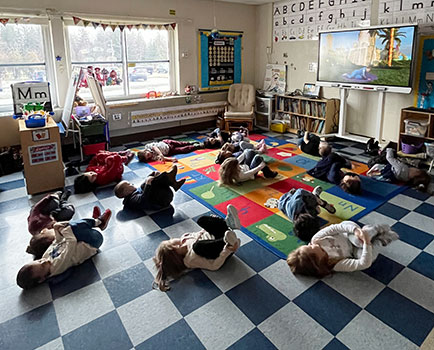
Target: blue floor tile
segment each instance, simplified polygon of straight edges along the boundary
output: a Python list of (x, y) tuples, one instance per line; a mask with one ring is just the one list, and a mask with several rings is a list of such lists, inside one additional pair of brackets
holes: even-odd
[(310, 158), (305, 157), (301, 155), (298, 155), (291, 157), (283, 160), (283, 161), (294, 165), (307, 170), (311, 169), (316, 166), (317, 163), (318, 162)]
[(289, 302), (289, 300), (260, 276), (256, 275), (225, 293), (237, 306), (255, 325), (259, 324)]
[(124, 207), (123, 209), (116, 212), (116, 220), (120, 222), (126, 222), (137, 219), (139, 218), (147, 215), (145, 211), (139, 210), (133, 210)]
[(348, 347), (347, 347), (338, 340), (338, 339), (335, 338), (329, 343), (321, 350), (348, 350)]
[(277, 256), (269, 251), (270, 250), (265, 249), (255, 241), (250, 242), (242, 246), (237, 250), (236, 255), (242, 259), (246, 263), (257, 272), (261, 271), (280, 259)]
[(434, 314), (389, 288), (386, 287), (365, 309), (385, 323), (412, 341), (419, 346), (420, 346), (434, 326)]
[(174, 205), (181, 204), (192, 200), (192, 197), (191, 197), (182, 191), (180, 190), (176, 192), (172, 203)]
[(63, 336), (63, 342), (65, 350), (88, 349), (121, 350), (130, 350), (133, 346), (127, 333), (116, 311), (113, 311)]
[(430, 194), (421, 192), (413, 189), (411, 188), (410, 188), (406, 190), (401, 194), (403, 194), (419, 200), (424, 201), (430, 197)]
[(0, 202), (0, 214), (10, 211), (26, 208), (27, 210), (29, 206), (28, 198), (26, 197), (22, 197), (20, 198), (14, 199), (2, 202)]
[(387, 284), (405, 267), (400, 264), (380, 254), (370, 268), (363, 271), (370, 276), (385, 284)]
[(127, 242), (127, 241), (121, 230), (117, 225), (114, 226), (110, 226), (102, 233), (104, 238), (103, 244), (100, 248), (101, 251), (105, 251), (112, 248), (119, 246)]
[(14, 189), (24, 187), (25, 185), (24, 179), (19, 179), (21, 180), (17, 180), (1, 183), (0, 184), (0, 192)]
[(375, 210), (375, 211), (392, 218), (396, 220), (399, 220), (409, 213), (410, 211), (401, 207), (395, 205), (390, 203), (386, 203), (381, 206)]
[(171, 288), (167, 293), (169, 297), (183, 316), (185, 316), (222, 294), (222, 293), (208, 277), (200, 270), (194, 270), (169, 284)]
[(88, 203), (75, 207), (75, 214), (73, 218), (75, 220), (77, 220), (85, 218), (92, 218), (93, 210), (94, 206), (102, 207), (101, 203), (99, 201), (96, 201)]
[(165, 228), (172, 225), (188, 219), (188, 215), (187, 215), (183, 212), (180, 210), (176, 210), (172, 207), (169, 208), (150, 215), (151, 217), (157, 225), (161, 228)]
[(135, 163), (134, 161), (129, 164), (128, 163), (128, 168), (129, 168), (134, 171), (134, 170), (138, 170), (147, 169), (149, 170), (148, 174), (149, 174), (153, 171), (152, 170), (146, 163), (136, 161)]
[(152, 283), (154, 279), (152, 275), (146, 267), (142, 263), (111, 276), (103, 280), (105, 286), (115, 306), (118, 307), (148, 292), (152, 290)]
[(49, 303), (8, 321), (0, 324), (0, 349), (9, 350), (19, 349), (20, 350), (34, 349), (47, 343), (59, 337), (60, 335), (54, 307), (52, 303)]
[(253, 329), (253, 330), (229, 347), (228, 350), (248, 350), (255, 349), (268, 350), (277, 349), (257, 328)]
[(129, 171), (131, 172), (127, 172), (122, 175), (122, 180), (125, 180), (131, 182), (139, 178), (139, 176), (133, 171)]
[(99, 200), (107, 198), (112, 197), (114, 193), (113, 190), (115, 186), (114, 184), (112, 185), (103, 187), (99, 187), (94, 190), (94, 193), (95, 195)]
[(416, 247), (420, 249), (424, 249), (434, 238), (434, 236), (403, 223), (399, 222), (392, 226), (392, 229), (396, 231), (399, 234), (400, 240)]
[(183, 318), (172, 325), (140, 344), (134, 347), (137, 350), (143, 350), (150, 349), (148, 350), (159, 349), (187, 349), (191, 350), (200, 349), (204, 349), (204, 347), (200, 341), (185, 321)]
[(130, 243), (136, 251), (137, 253), (143, 261), (152, 258), (155, 254), (156, 249), (162, 241), (167, 240), (171, 237), (165, 234), (162, 230), (159, 230), (133, 241)]
[(100, 276), (93, 263), (90, 258), (83, 263), (77, 266), (72, 267), (66, 271), (62, 274), (54, 277), (49, 281), (49, 286), (52, 294), (52, 298), (56, 299), (93, 283), (100, 280)]
[(408, 266), (410, 268), (416, 271), (433, 280), (434, 280), (434, 256), (425, 252), (421, 252)]
[(434, 218), (434, 206), (428, 203), (423, 203), (418, 207), (414, 210), (414, 211), (432, 218)]
[[(319, 323), (326, 329), (334, 335), (336, 335), (361, 311), (361, 308), (345, 297), (321, 281), (319, 281), (292, 301)], [(324, 300), (328, 300), (325, 304)]]

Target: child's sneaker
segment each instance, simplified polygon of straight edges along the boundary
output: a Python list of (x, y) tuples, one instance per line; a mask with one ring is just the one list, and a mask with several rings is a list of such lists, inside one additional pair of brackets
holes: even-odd
[(97, 226), (102, 230), (105, 230), (111, 217), (112, 213), (113, 212), (109, 209), (106, 209), (104, 213), (97, 219), (99, 219), (101, 223)]
[(237, 209), (231, 204), (230, 203), (227, 207), (227, 215), (225, 218), (226, 223), (230, 229), (231, 228), (233, 230), (242, 228), (241, 227), (240, 220), (239, 221), (238, 213)]
[(324, 207), (329, 213), (334, 214), (336, 213), (336, 209), (332, 204), (328, 203), (326, 203)]
[(226, 243), (230, 246), (235, 246), (238, 241), (238, 239), (234, 231), (231, 231), (229, 230), (225, 232), (224, 241)]
[(175, 191), (175, 192), (179, 190), (185, 182), (186, 180), (186, 178), (184, 178), (178, 181), (174, 181), (176, 182), (172, 185), (172, 187)]
[(313, 189), (312, 194), (313, 194), (318, 197), (320, 197), (320, 195), (323, 191), (322, 187), (321, 186), (317, 186)]
[(93, 211), (92, 218), (94, 219), (98, 219), (101, 215), (101, 211), (99, 207), (98, 206), (94, 206)]

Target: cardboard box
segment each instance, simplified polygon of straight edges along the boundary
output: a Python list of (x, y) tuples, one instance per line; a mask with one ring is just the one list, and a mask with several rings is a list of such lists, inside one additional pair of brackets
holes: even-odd
[(63, 188), (65, 183), (64, 172), (64, 166), (62, 161), (61, 144), (59, 132), (59, 128), (52, 118), (48, 117), (45, 127), (41, 128), (27, 128), (25, 124), (24, 120), (19, 120), (19, 128), (22, 151), (23, 155), (24, 169), (24, 173), (28, 195)]

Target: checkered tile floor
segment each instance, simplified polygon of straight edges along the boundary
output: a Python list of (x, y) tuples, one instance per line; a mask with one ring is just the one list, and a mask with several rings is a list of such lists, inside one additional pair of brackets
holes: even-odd
[[(195, 270), (171, 284), (173, 289), (166, 293), (150, 289), (154, 271), (151, 258), (159, 241), (199, 229), (196, 220), (201, 215), (209, 210), (179, 190), (175, 195), (174, 210), (165, 210), (140, 216), (124, 212), (120, 201), (112, 195), (112, 185), (84, 195), (71, 195), (71, 201), (77, 208), (76, 218), (89, 216), (94, 205), (114, 210), (113, 218), (104, 234), (105, 240), (98, 255), (72, 271), (68, 279), (58, 284), (44, 284), (33, 290), (22, 292), (15, 284), (15, 277), (19, 268), (32, 258), (24, 251), (30, 237), (27, 231), (26, 220), (30, 206), (42, 197), (27, 197), (21, 172), (0, 178), (0, 349), (116, 349), (275, 349), (403, 349), (434, 349), (434, 198), (409, 189), (361, 219), (360, 223), (389, 223), (402, 238), (383, 250), (371, 268), (363, 272), (334, 274), (321, 280), (303, 277), (294, 277), (285, 263), (241, 232), (242, 247), (218, 272)], [(124, 177), (138, 185), (149, 172), (149, 168), (133, 161), (125, 171)], [(363, 159), (362, 146), (346, 141), (334, 146), (358, 161)], [(74, 177), (67, 177), (67, 185), (72, 185)]]

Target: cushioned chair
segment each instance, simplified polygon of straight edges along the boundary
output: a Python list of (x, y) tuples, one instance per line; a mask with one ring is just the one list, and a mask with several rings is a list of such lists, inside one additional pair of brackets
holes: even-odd
[(232, 128), (236, 128), (244, 124), (251, 132), (253, 129), (253, 123), (255, 116), (254, 110), (255, 98), (255, 89), (253, 85), (249, 84), (234, 84), (230, 86), (228, 94), (228, 102), (224, 116), (225, 124), (225, 130), (228, 131)]

